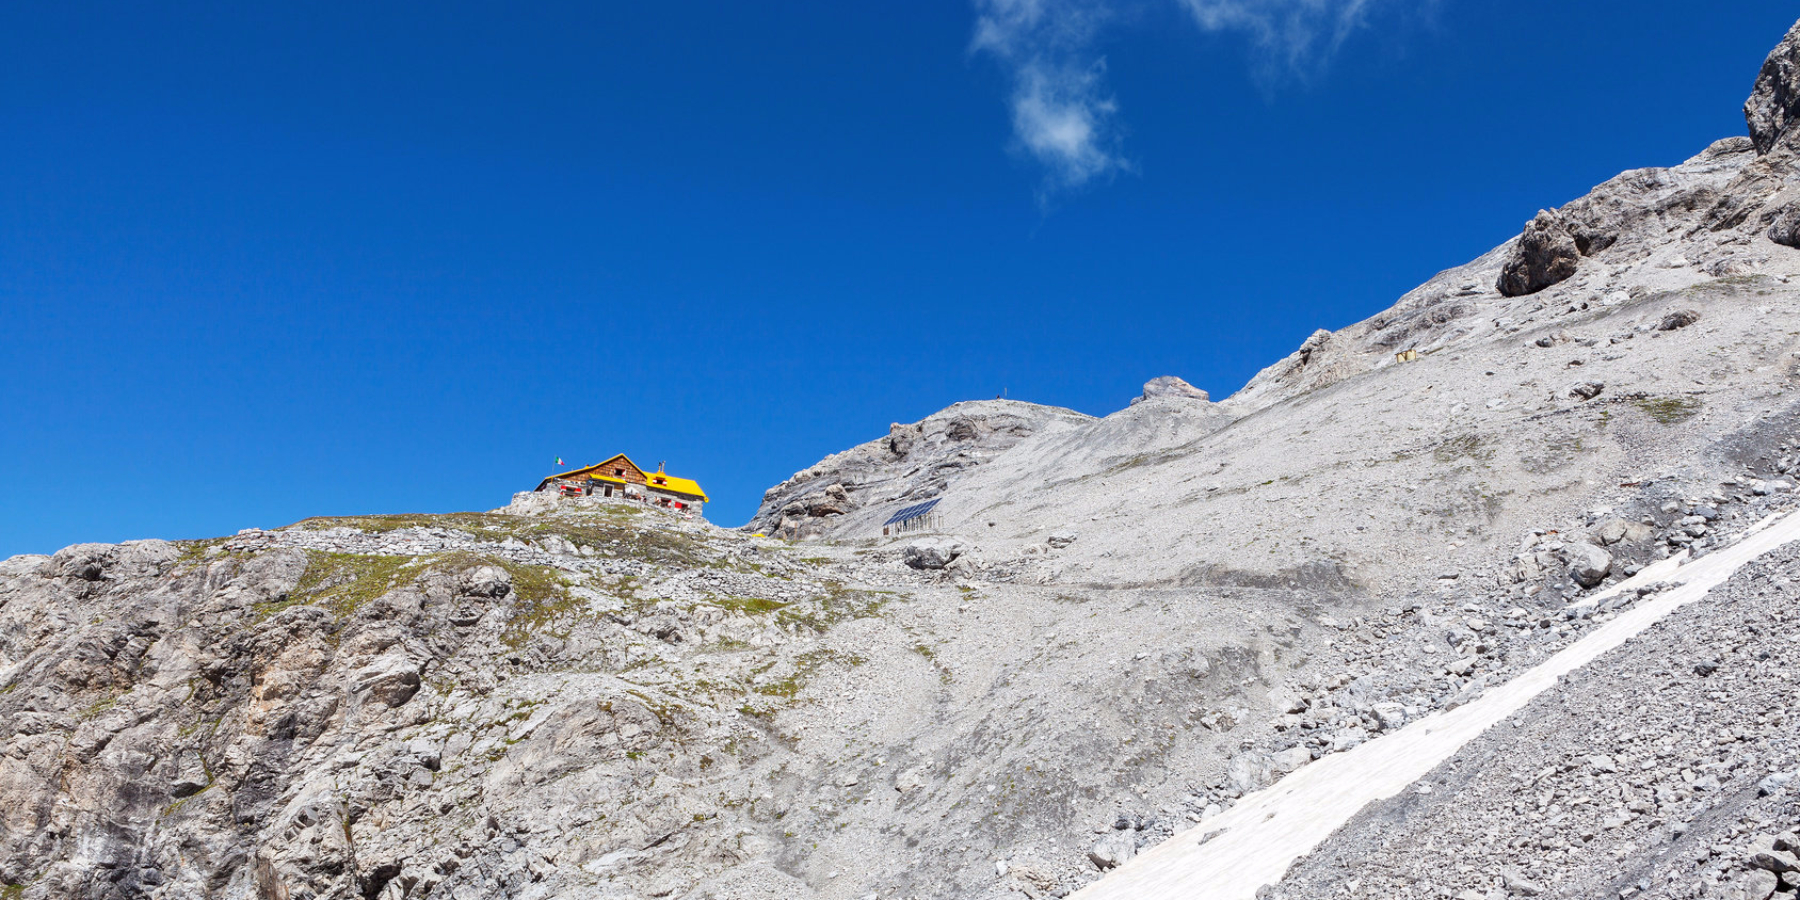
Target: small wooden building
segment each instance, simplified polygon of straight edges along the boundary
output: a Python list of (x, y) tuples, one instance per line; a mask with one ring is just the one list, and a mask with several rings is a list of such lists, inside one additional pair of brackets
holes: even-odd
[(625, 500), (698, 513), (709, 499), (696, 481), (666, 474), (661, 466), (654, 472), (647, 472), (622, 453), (600, 463), (547, 477), (537, 486), (536, 491), (577, 489), (584, 495)]

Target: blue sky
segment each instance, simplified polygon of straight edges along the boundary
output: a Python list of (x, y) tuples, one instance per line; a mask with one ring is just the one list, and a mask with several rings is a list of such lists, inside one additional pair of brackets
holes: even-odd
[(1625, 168), (1672, 164), (1744, 128), (1739, 109), (1763, 57), (1795, 18), (1790, 3), (1688, 4), (1362, 0), (984, 0), (974, 3), (840, 3), (545, 5), (525, 13), (496, 4), (8, 4), (0, 14), (0, 553), (49, 552), (74, 541), (202, 537), (318, 515), (495, 508), (551, 471), (555, 457), (589, 463), (619, 450), (705, 484), (718, 524), (745, 522), (765, 489), (820, 458), (959, 400), (1008, 396), (1103, 414), (1123, 407), (1149, 377), (1177, 373), (1222, 398), (1319, 327), (1337, 328), (1383, 309), (1408, 288), (1505, 240), (1539, 207), (1559, 205)]

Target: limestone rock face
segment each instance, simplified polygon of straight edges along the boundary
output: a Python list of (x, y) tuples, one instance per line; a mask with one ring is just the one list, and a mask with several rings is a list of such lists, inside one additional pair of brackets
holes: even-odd
[(1745, 117), (1758, 154), (1768, 154), (1787, 132), (1796, 118), (1800, 118), (1800, 23), (1797, 23), (1765, 60), (1744, 110)]
[(1505, 296), (1519, 296), (1536, 293), (1573, 276), (1582, 253), (1561, 215), (1543, 209), (1527, 224), (1514, 253), (1507, 259), (1497, 285), (1499, 292)]

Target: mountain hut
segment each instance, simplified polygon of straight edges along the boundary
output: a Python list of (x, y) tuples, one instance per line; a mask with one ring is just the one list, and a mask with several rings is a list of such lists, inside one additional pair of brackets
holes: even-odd
[(709, 499), (697, 482), (667, 474), (661, 464), (655, 472), (647, 472), (623, 454), (618, 454), (599, 463), (547, 477), (534, 489), (538, 491), (556, 490), (635, 502), (698, 513)]

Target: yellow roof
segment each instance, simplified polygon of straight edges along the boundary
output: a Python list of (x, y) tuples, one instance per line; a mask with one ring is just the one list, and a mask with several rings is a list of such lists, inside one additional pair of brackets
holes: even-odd
[(636, 464), (623, 454), (618, 454), (602, 462), (546, 477), (536, 489), (542, 490), (553, 481), (586, 478), (590, 480), (622, 484), (627, 482), (615, 477), (596, 474), (595, 471), (616, 461), (622, 459), (633, 468), (643, 473), (652, 488), (682, 495), (699, 498), (703, 502), (711, 502), (696, 481), (668, 475), (662, 472), (649, 472)]
[(664, 473), (658, 472), (648, 474), (649, 487), (690, 496), (697, 497), (703, 501), (710, 500), (695, 481), (671, 476)]

